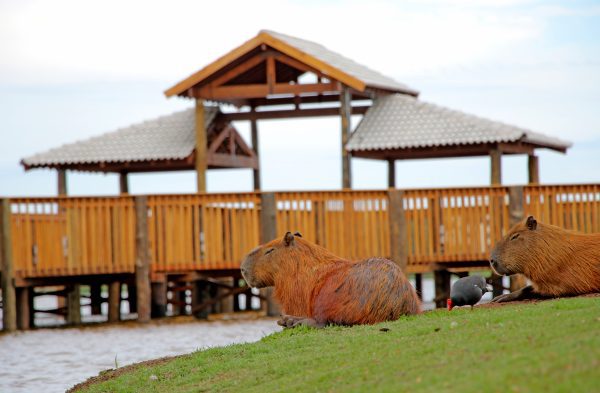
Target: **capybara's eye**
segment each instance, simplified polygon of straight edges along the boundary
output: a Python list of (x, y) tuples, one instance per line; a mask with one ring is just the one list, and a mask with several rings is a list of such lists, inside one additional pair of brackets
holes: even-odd
[(274, 252), (274, 248), (271, 248), (269, 249), (263, 254), (266, 255), (272, 252), (273, 250)]
[(510, 240), (514, 240), (518, 238), (519, 237), (519, 233), (515, 233), (515, 234), (511, 236)]

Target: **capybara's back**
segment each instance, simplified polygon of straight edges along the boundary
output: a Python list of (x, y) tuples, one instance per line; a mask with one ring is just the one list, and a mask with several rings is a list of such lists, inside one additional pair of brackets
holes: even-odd
[(399, 267), (391, 261), (384, 259), (374, 258), (338, 267), (331, 272), (315, 295), (313, 301), (313, 313), (316, 320), (328, 323), (343, 324), (370, 324), (397, 319), (402, 315), (412, 315), (420, 312), (420, 302), (414, 289)]

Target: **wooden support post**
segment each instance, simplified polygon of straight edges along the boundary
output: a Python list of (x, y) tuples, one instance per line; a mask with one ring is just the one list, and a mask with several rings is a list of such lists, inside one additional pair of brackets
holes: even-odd
[[(515, 225), (524, 218), (524, 198), (523, 187), (519, 186), (509, 187), (509, 224), (511, 227)], [(510, 276), (510, 291), (512, 292), (527, 286), (527, 279), (522, 274), (518, 274)]]
[(388, 188), (395, 188), (396, 186), (395, 178), (396, 178), (395, 164), (395, 160), (393, 159), (388, 159)]
[(57, 194), (60, 196), (65, 196), (68, 194), (67, 179), (67, 175), (66, 170), (62, 169), (58, 169), (57, 174)]
[[(220, 301), (220, 313), (230, 313), (234, 311), (234, 296), (227, 296)], [(229, 277), (227, 278), (223, 278), (219, 280), (222, 283), (232, 287), (234, 286), (234, 280)], [(227, 292), (227, 289), (222, 287), (218, 287), (217, 291), (217, 295), (220, 296)]]
[(102, 301), (101, 290), (101, 283), (94, 283), (90, 285), (90, 297), (91, 315), (102, 315), (101, 308)]
[(67, 313), (66, 320), (67, 324), (72, 325), (77, 325), (81, 324), (81, 288), (80, 284), (75, 284), (69, 287), (69, 291), (67, 295)]
[(17, 328), (20, 330), (28, 330), (31, 326), (30, 327), (32, 309), (30, 309), (31, 303), (30, 299), (31, 293), (30, 288), (26, 287), (16, 288), (17, 306)]
[(435, 296), (434, 300), (437, 308), (442, 308), (446, 307), (447, 300), (450, 296), (450, 282), (451, 277), (450, 273), (446, 270), (436, 270), (434, 272), (435, 292)]
[(146, 196), (135, 196), (136, 222), (136, 251), (135, 274), (135, 283), (137, 295), (138, 322), (149, 322), (151, 317), (150, 261), (148, 231), (148, 208)]
[(539, 184), (539, 158), (533, 154), (529, 155), (528, 156), (528, 180), (529, 184)]
[(343, 85), (340, 94), (340, 105), (341, 127), (341, 140), (342, 162), (342, 189), (351, 189), (351, 161), (349, 152), (346, 149), (346, 145), (349, 140), (351, 133), (351, 96), (349, 88)]
[(402, 270), (406, 275), (407, 269), (407, 243), (406, 221), (403, 203), (403, 190), (390, 189), (392, 190), (388, 190), (388, 199), (389, 225), (391, 256), (391, 258)]
[(161, 318), (166, 316), (167, 306), (167, 284), (165, 280), (161, 282), (151, 282), (151, 318)]
[[(128, 283), (127, 286), (128, 299), (129, 307), (129, 312), (132, 313), (138, 313), (137, 300), (137, 290), (136, 285), (132, 283)], [(148, 305), (149, 309), (151, 307), (150, 292), (149, 290), (148, 295)]]
[(129, 194), (129, 190), (128, 173), (126, 172), (121, 172), (119, 175), (119, 188), (120, 194)]
[(198, 280), (193, 283), (192, 298), (192, 313), (196, 318), (201, 319), (207, 319), (209, 312), (207, 307), (201, 310), (196, 310), (196, 306), (201, 304), (210, 297), (209, 288), (208, 282), (204, 280)]
[(7, 332), (15, 331), (17, 327), (16, 298), (14, 279), (11, 230), (11, 209), (10, 200), (5, 198), (0, 200), (0, 255), (2, 300), (3, 320), (3, 330)]
[[(258, 126), (256, 118), (251, 118), (251, 131), (252, 147), (259, 161), (259, 168), (253, 170), (253, 186), (255, 191), (259, 191), (261, 189), (260, 172), (260, 166), (259, 145)], [(254, 108), (251, 109), (254, 111)]]
[[(277, 207), (274, 193), (261, 193), (261, 208), (260, 212), (261, 234), (260, 239), (262, 244), (263, 244), (277, 237), (276, 228), (276, 215)], [(280, 308), (273, 298), (273, 288), (271, 287), (260, 290), (267, 299), (266, 310), (268, 316), (276, 316), (280, 314)]]
[(491, 165), (491, 185), (500, 185), (501, 183), (502, 172), (501, 163), (501, 151), (497, 148), (490, 151)]
[(422, 274), (420, 273), (416, 273), (415, 276), (415, 289), (420, 300), (421, 299), (422, 300), (423, 299), (422, 294), (422, 289), (423, 291), (422, 285), (423, 281), (422, 280)]
[(117, 281), (114, 281), (109, 284), (108, 305), (108, 322), (118, 322), (120, 319), (120, 314), (121, 292), (121, 283)]
[(207, 160), (206, 154), (207, 152), (207, 132), (205, 122), (205, 117), (204, 100), (196, 100), (195, 119), (196, 141), (195, 150), (196, 148), (195, 164), (197, 179), (197, 192), (202, 193), (206, 193), (206, 182)]

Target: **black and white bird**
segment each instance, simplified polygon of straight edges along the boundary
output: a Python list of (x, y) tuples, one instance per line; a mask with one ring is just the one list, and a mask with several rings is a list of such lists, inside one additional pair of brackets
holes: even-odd
[(461, 278), (454, 283), (450, 292), (450, 299), (447, 300), (448, 310), (450, 310), (454, 307), (467, 305), (472, 306), (479, 302), (485, 293), (492, 291), (492, 287), (487, 283), (484, 277), (475, 275)]

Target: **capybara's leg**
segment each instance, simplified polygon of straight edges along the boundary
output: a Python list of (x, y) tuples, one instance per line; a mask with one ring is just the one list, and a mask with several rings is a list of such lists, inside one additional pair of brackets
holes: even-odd
[(519, 290), (506, 294), (495, 297), (491, 302), (496, 303), (515, 301), (519, 300), (536, 299), (542, 299), (547, 297), (534, 291), (534, 288), (530, 285), (525, 287), (524, 287)]
[(299, 317), (288, 315), (282, 315), (280, 319), (277, 322), (277, 324), (286, 328), (293, 328), (299, 326), (307, 326), (315, 328), (324, 328), (326, 324), (317, 322), (315, 319), (303, 317)]

